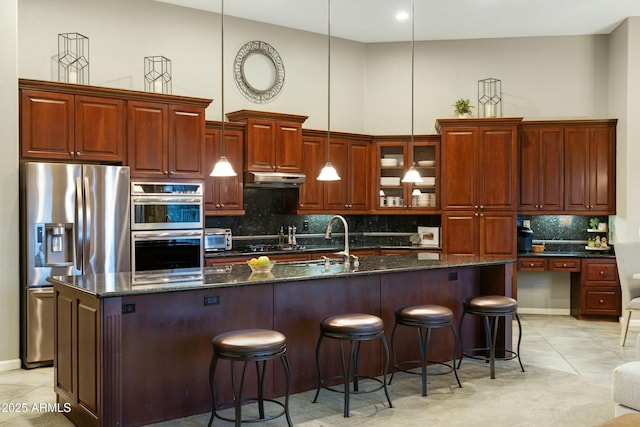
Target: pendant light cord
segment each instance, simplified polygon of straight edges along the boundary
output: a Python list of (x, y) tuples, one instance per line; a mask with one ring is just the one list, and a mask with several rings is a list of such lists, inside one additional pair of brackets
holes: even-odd
[(328, 0), (328, 26), (327, 24), (328, 32), (328, 60), (327, 79), (328, 83), (327, 98), (327, 162), (330, 162), (330, 157), (331, 119), (331, 0)]
[(410, 152), (411, 158), (411, 167), (414, 163), (413, 157), (414, 135), (414, 73), (415, 51), (414, 47), (415, 41), (415, 0), (412, 0), (412, 10), (411, 14), (412, 18), (412, 25), (411, 48), (411, 148)]
[(221, 156), (225, 156), (225, 128), (224, 105), (224, 41), (224, 0), (221, 0)]

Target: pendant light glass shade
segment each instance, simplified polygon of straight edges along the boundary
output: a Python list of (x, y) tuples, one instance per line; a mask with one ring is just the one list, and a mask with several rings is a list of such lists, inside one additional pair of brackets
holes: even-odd
[(415, 168), (413, 157), (414, 143), (414, 69), (415, 55), (414, 51), (415, 37), (415, 0), (412, 0), (412, 9), (411, 13), (412, 23), (411, 50), (411, 140), (409, 149), (410, 159), (410, 167), (401, 182), (410, 183), (421, 183), (422, 179), (419, 173)]
[(327, 107), (328, 111), (327, 132), (327, 162), (316, 179), (319, 181), (339, 181), (341, 179), (336, 170), (332, 165), (330, 161), (330, 135), (331, 137), (330, 128), (331, 104), (331, 82), (330, 78), (331, 72), (331, 29), (330, 25), (331, 19), (331, 0), (328, 0), (328, 74), (327, 72), (328, 80), (328, 96)]
[(409, 183), (419, 183), (423, 182), (421, 177), (419, 173), (415, 168), (414, 166), (411, 166), (409, 170), (406, 173), (403, 179), (402, 178), (402, 182)]
[(330, 162), (327, 162), (321, 171), (317, 178), (318, 181), (337, 181), (341, 179), (336, 170), (332, 165)]
[(210, 176), (215, 177), (228, 177), (237, 176), (237, 174), (234, 170), (230, 162), (227, 160), (226, 156), (222, 155), (216, 163), (210, 175)]
[(230, 177), (237, 176), (237, 174), (228, 160), (225, 155), (225, 138), (224, 125), (225, 121), (224, 112), (224, 0), (222, 0), (221, 11), (221, 117), (221, 135), (220, 139), (221, 149), (221, 155), (210, 174), (213, 177)]

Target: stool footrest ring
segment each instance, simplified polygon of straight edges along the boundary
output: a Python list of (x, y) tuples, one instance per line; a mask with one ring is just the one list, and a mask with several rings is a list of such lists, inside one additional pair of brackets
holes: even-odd
[[(349, 393), (356, 394), (361, 394), (373, 392), (380, 390), (384, 387), (385, 384), (384, 381), (378, 378), (369, 376), (359, 375), (358, 374), (357, 378), (359, 385), (359, 390), (350, 389)], [(338, 379), (342, 380), (345, 378), (341, 375), (337, 375), (332, 377), (324, 378), (320, 382), (320, 386), (325, 389), (331, 391), (344, 394), (344, 384), (340, 384), (342, 387), (342, 389), (338, 389), (331, 386), (325, 384), (325, 382), (332, 380)], [(369, 390), (360, 390), (360, 380), (370, 380), (379, 383), (379, 386), (373, 389)]]
[[(441, 372), (432, 372), (429, 370), (427, 371), (427, 375), (432, 376), (444, 375), (452, 373), (454, 369), (455, 360), (450, 363), (444, 362), (426, 361), (427, 367), (430, 365), (437, 365), (446, 367), (449, 369)], [(397, 362), (395, 366), (395, 370), (415, 375), (422, 375), (421, 371), (415, 371), (415, 369), (420, 369), (420, 365), (410, 369), (406, 369), (401, 367), (402, 365), (411, 364), (422, 364), (421, 360), (411, 360), (405, 361)]]
[[(279, 406), (283, 409), (277, 413), (268, 417), (260, 418), (245, 418), (241, 419), (241, 423), (246, 423), (265, 422), (273, 420), (282, 416), (286, 414), (285, 404), (279, 401), (273, 399), (263, 398), (263, 402), (270, 402)], [(215, 411), (215, 417), (225, 421), (235, 423), (235, 418), (231, 418), (220, 415), (219, 412), (222, 408), (228, 405), (233, 405), (234, 401), (232, 400), (228, 400), (218, 404)], [(241, 401), (243, 403), (249, 402), (258, 403), (259, 399), (257, 398), (250, 397), (246, 398), (242, 398)], [(232, 409), (234, 406), (229, 406), (228, 409)]]
[[(472, 359), (489, 361), (490, 357), (488, 354), (490, 352), (490, 348), (486, 347), (480, 347), (478, 348), (468, 349), (461, 355), (464, 357), (472, 358)], [(494, 360), (505, 361), (513, 360), (518, 357), (518, 353), (514, 351), (505, 349), (495, 349), (495, 353), (499, 353), (503, 352), (511, 355), (507, 357), (500, 357), (496, 356)], [(468, 352), (474, 353), (483, 351), (488, 352), (486, 356), (475, 354), (468, 354)]]

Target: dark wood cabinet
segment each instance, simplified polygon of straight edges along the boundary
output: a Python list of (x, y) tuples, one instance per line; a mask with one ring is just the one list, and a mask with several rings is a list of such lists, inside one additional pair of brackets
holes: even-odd
[(442, 163), (442, 174), (441, 193), (443, 210), (464, 209), (504, 210), (515, 210), (517, 199), (517, 127), (521, 120), (519, 117), (512, 119), (486, 119), (438, 120), (437, 125), (441, 129)]
[(128, 163), (131, 169), (131, 178), (180, 179), (203, 179), (205, 175), (205, 107), (142, 101), (129, 101), (128, 106), (128, 142), (129, 156)]
[(436, 127), (441, 133), (442, 161), (441, 182), (443, 252), (453, 254), (498, 255), (516, 255), (517, 160), (517, 130), (522, 118), (506, 118), (502, 119), (450, 119), (438, 120)]
[(583, 258), (580, 274), (571, 274), (571, 315), (579, 319), (605, 319), (617, 321), (621, 313), (621, 291), (618, 278), (615, 258)]
[[(119, 99), (105, 97), (80, 95), (51, 91), (26, 89), (22, 88), (20, 96), (21, 128), (21, 154), (23, 158), (31, 158), (106, 162), (121, 163), (125, 160), (125, 102)], [(65, 89), (59, 85), (50, 89), (55, 90)]]
[(205, 154), (205, 169), (206, 175), (204, 195), (204, 204), (205, 214), (210, 216), (223, 215), (244, 215), (243, 200), (243, 182), (242, 177), (244, 133), (241, 127), (235, 128), (225, 124), (225, 135), (224, 154), (236, 173), (236, 177), (212, 177), (208, 175), (222, 154), (221, 131), (219, 123), (207, 122), (205, 136), (206, 147)]
[(357, 213), (367, 212), (370, 207), (371, 182), (369, 168), (368, 142), (343, 138), (336, 138), (331, 140), (331, 161), (342, 180), (323, 183), (324, 189), (324, 209), (334, 212)]
[(478, 255), (482, 256), (497, 255), (515, 256), (517, 249), (515, 232), (516, 228), (516, 212), (497, 212), (492, 211), (482, 212), (463, 210), (459, 211), (447, 211), (442, 213), (442, 243), (443, 253), (461, 255)]
[(226, 114), (231, 122), (245, 122), (245, 170), (259, 172), (271, 171), (286, 172), (302, 172), (302, 124), (308, 117), (304, 116), (247, 110), (241, 110)]
[(317, 177), (327, 160), (327, 140), (325, 135), (319, 132), (310, 131), (303, 136), (302, 169), (306, 176), (306, 182), (300, 186), (296, 209), (308, 213), (312, 212), (323, 213), (327, 212), (354, 214), (370, 212), (371, 182), (369, 162), (369, 141), (351, 138), (347, 135), (331, 137), (330, 158), (331, 162), (341, 179), (333, 182), (326, 182), (318, 181)]
[(562, 212), (564, 207), (564, 127), (547, 124), (528, 123), (521, 125), (519, 133), (518, 160), (519, 172), (519, 187), (518, 212), (522, 214), (549, 214)]
[(616, 213), (615, 196), (615, 130), (616, 120), (604, 120), (575, 123), (564, 128), (564, 165), (565, 171), (564, 210), (568, 212), (582, 212), (590, 214), (611, 215)]

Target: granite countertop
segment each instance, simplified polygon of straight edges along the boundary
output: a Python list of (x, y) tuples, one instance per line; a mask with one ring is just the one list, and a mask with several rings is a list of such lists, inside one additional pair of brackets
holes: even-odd
[[(205, 258), (213, 258), (236, 257), (246, 256), (273, 255), (281, 254), (302, 253), (327, 252), (338, 252), (343, 250), (343, 246), (328, 245), (324, 246), (318, 245), (299, 245), (299, 247), (292, 249), (266, 250), (264, 251), (252, 251), (247, 248), (234, 249), (230, 251), (210, 252), (205, 254)], [(429, 250), (440, 251), (442, 247), (437, 247), (413, 245), (350, 245), (350, 251), (365, 250), (392, 250), (396, 249), (401, 250)]]
[(93, 295), (99, 298), (150, 293), (155, 293), (247, 285), (266, 283), (322, 279), (360, 275), (472, 266), (494, 265), (517, 262), (515, 258), (507, 257), (487, 257), (444, 255), (435, 253), (422, 253), (390, 256), (373, 256), (360, 258), (358, 267), (351, 266), (347, 267), (341, 262), (332, 262), (327, 270), (321, 262), (311, 264), (302, 262), (276, 263), (270, 273), (252, 273), (248, 265), (222, 266), (203, 268), (203, 278), (195, 280), (176, 281), (168, 277), (159, 277), (156, 283), (135, 284), (130, 273), (116, 273), (70, 276), (54, 276), (46, 279), (53, 284), (62, 284)]

